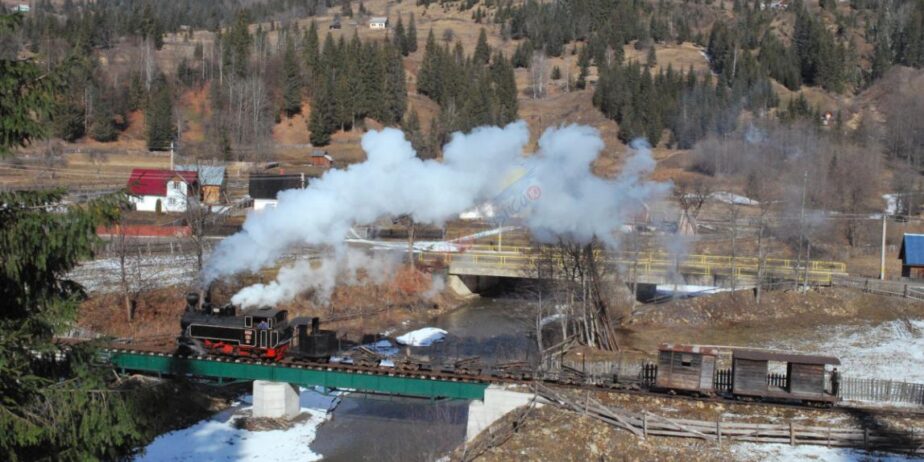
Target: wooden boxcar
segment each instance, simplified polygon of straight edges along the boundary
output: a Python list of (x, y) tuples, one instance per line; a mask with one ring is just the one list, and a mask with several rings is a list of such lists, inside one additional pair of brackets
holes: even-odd
[(658, 366), (656, 382), (656, 387), (660, 389), (696, 392), (707, 394), (714, 394), (714, 374), (718, 352), (716, 348), (695, 345), (661, 344), (659, 348)]
[[(732, 391), (735, 396), (833, 403), (838, 400), (826, 387), (826, 365), (840, 365), (839, 360), (834, 357), (807, 355), (759, 350), (740, 349), (733, 352), (733, 384)], [(769, 374), (769, 361), (786, 363), (785, 376)]]

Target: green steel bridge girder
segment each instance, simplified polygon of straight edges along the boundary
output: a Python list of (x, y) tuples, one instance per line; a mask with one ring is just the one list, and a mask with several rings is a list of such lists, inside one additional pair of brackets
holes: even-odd
[(473, 400), (483, 400), (488, 383), (474, 382), (464, 382), (421, 377), (414, 377), (380, 374), (369, 374), (344, 370), (324, 370), (301, 368), (284, 365), (225, 362), (207, 359), (181, 358), (172, 356), (136, 352), (108, 351), (110, 364), (124, 371), (180, 376), (189, 376), (244, 380), (265, 380), (303, 386), (321, 386), (329, 388), (350, 389), (365, 392), (428, 398), (443, 398)]

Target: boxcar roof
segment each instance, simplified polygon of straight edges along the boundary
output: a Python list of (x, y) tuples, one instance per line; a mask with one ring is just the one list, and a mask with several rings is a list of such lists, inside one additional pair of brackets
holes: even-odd
[(792, 353), (761, 350), (739, 349), (735, 349), (732, 357), (748, 360), (767, 361), (777, 361), (802, 364), (809, 364), (824, 365), (828, 364), (837, 365), (841, 364), (838, 358), (829, 356), (807, 355)]
[(688, 353), (711, 355), (718, 355), (720, 349), (712, 347), (698, 345), (678, 344), (663, 343), (659, 345), (659, 351), (666, 351)]

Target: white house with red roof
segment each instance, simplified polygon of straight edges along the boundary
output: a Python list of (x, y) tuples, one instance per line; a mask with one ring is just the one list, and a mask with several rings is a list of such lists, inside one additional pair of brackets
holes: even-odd
[(138, 211), (147, 211), (184, 212), (187, 207), (187, 199), (189, 194), (193, 193), (192, 189), (198, 182), (197, 172), (193, 171), (157, 169), (143, 169), (137, 168), (132, 170), (127, 186), (132, 197), (130, 199)]

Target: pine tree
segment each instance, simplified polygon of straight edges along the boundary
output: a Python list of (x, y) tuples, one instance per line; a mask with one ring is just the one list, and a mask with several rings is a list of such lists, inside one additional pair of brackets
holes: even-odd
[(486, 65), (490, 59), (491, 53), (491, 49), (487, 42), (487, 38), (485, 29), (481, 28), (473, 56), (473, 61), (477, 64)]
[(171, 90), (168, 84), (161, 77), (152, 88), (151, 94), (145, 110), (146, 134), (147, 146), (150, 151), (168, 150), (174, 138), (175, 130), (173, 119), (173, 106)]
[(551, 79), (554, 80), (560, 80), (562, 76), (560, 67), (556, 65), (556, 66), (553, 67), (551, 74)]
[(518, 111), (517, 90), (513, 65), (502, 53), (499, 52), (494, 55), (491, 72), (492, 85), (494, 90), (495, 123), (499, 125), (505, 125), (514, 121), (518, 118)]
[(286, 42), (286, 47), (283, 58), (284, 87), (283, 92), (283, 109), (287, 117), (291, 117), (301, 112), (301, 102), (302, 78), (300, 68), (297, 61), (296, 53), (293, 42), (290, 40)]
[[(12, 146), (24, 146), (34, 139), (42, 137), (46, 132), (46, 126), (41, 121), (49, 117), (54, 108), (54, 79), (45, 77), (45, 70), (30, 59), (15, 59), (3, 52), (0, 56), (0, 157), (4, 156)], [(22, 20), (22, 15), (0, 15), (0, 32), (16, 29)]]
[(315, 87), (317, 76), (321, 75), (320, 64), (320, 53), (319, 40), (316, 21), (312, 21), (307, 31), (304, 33), (302, 41), (302, 52), (306, 70), (305, 75), (305, 85), (309, 89), (309, 93), (312, 93)]
[[(0, 353), (4, 359), (0, 364), (0, 423), (4, 436), (0, 441), (0, 456), (5, 460), (84, 460), (117, 459), (141, 443), (145, 414), (133, 415), (132, 390), (110, 391), (106, 378), (111, 370), (91, 366), (94, 355), (92, 342), (69, 346), (67, 368), (55, 367), (54, 358), (61, 350), (54, 342), (54, 334), (74, 322), (84, 293), (80, 285), (65, 276), (82, 261), (92, 258), (94, 247), (100, 241), (96, 236), (96, 226), (112, 224), (125, 201), (120, 197), (105, 197), (80, 207), (69, 207), (63, 213), (64, 190), (0, 193), (0, 203), (4, 204), (0, 221), (0, 250), (4, 264), (0, 266), (0, 295), (5, 300), (0, 314)], [(0, 122), (10, 121), (4, 115)]]
[(225, 65), (228, 66), (230, 72), (242, 77), (246, 75), (249, 64), (250, 53), (253, 40), (249, 32), (249, 27), (250, 19), (246, 9), (238, 13), (229, 33), (227, 39), (227, 46), (224, 48), (225, 52)]
[(310, 141), (313, 146), (324, 146), (330, 143), (331, 135), (336, 128), (337, 122), (336, 109), (336, 103), (334, 100), (334, 84), (332, 78), (325, 77), (323, 84), (319, 85), (317, 90), (313, 96), (311, 107), (311, 111), (308, 123), (308, 129), (310, 133)]
[(406, 34), (401, 16), (399, 15), (397, 23), (394, 30), (393, 41), (394, 45), (400, 52), (403, 56), (407, 56), (409, 53), (409, 48)]
[(404, 68), (402, 62), (401, 53), (395, 48), (386, 46), (384, 51), (385, 63), (386, 64), (383, 98), (383, 106), (382, 123), (389, 125), (397, 124), (401, 122), (407, 107), (407, 97), (406, 78)]
[(407, 48), (410, 53), (416, 52), (418, 48), (417, 41), (417, 31), (415, 22), (415, 18), (413, 13), (411, 13), (408, 27), (406, 37)]
[(436, 55), (439, 53), (432, 28), (428, 35), (423, 57), (418, 76), (417, 93), (428, 96), (434, 99), (437, 91), (438, 85), (436, 81), (438, 69), (439, 56)]
[(657, 64), (657, 58), (656, 54), (655, 45), (652, 44), (648, 49), (646, 62), (648, 67), (652, 67)]
[(118, 131), (115, 125), (114, 119), (114, 115), (110, 98), (99, 94), (99, 91), (94, 89), (93, 94), (94, 109), (89, 126), (89, 134), (94, 140), (102, 142), (108, 142), (116, 140), (118, 136)]

